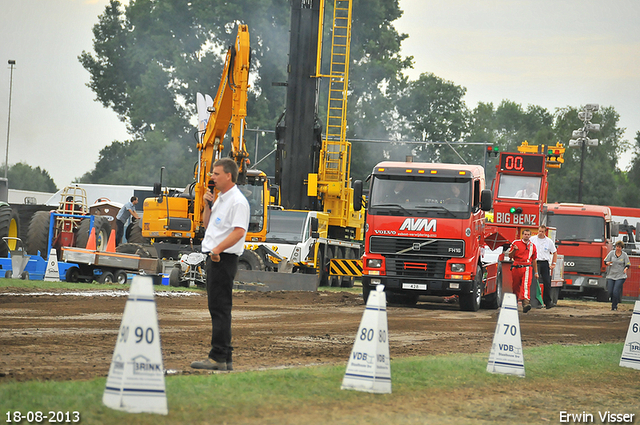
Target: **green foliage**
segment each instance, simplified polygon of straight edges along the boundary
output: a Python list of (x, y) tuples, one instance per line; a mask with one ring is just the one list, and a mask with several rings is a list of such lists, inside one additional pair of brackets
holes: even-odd
[[(53, 193), (57, 191), (57, 187), (47, 171), (38, 167), (34, 168), (24, 163), (20, 162), (9, 167), (7, 174), (9, 189), (36, 191)], [(4, 166), (0, 168), (0, 172), (4, 175)]]

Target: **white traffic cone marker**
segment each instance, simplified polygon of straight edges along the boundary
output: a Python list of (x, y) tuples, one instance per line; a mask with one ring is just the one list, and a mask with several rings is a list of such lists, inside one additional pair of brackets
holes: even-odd
[(504, 297), (500, 311), (487, 366), (487, 372), (515, 375), (525, 377), (524, 359), (523, 355), (518, 313), (517, 300), (515, 294), (507, 293)]
[(636, 301), (634, 307), (622, 353), (619, 366), (631, 368), (640, 370), (640, 301)]
[(154, 413), (167, 415), (168, 411), (164, 375), (160, 338), (152, 278), (147, 276), (134, 276), (123, 316), (103, 396), (103, 402), (107, 407), (132, 413)]
[(353, 347), (342, 383), (341, 388), (373, 393), (391, 393), (391, 378), (386, 305), (386, 298), (383, 285), (378, 285), (375, 291), (370, 292)]

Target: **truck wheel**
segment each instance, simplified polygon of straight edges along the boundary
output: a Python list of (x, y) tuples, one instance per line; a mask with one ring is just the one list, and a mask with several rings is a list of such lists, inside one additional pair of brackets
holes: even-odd
[(28, 271), (24, 270), (26, 271), (23, 271), (20, 275), (20, 279), (25, 280), (29, 280), (29, 275)]
[(75, 283), (79, 281), (79, 277), (80, 271), (78, 267), (74, 266), (73, 266), (66, 270), (66, 281), (69, 282)]
[(320, 245), (318, 249), (318, 262), (319, 286), (328, 286), (329, 284), (327, 264), (325, 262), (324, 246)]
[(254, 251), (245, 249), (243, 253), (239, 258), (238, 263), (238, 270), (261, 271), (265, 271), (265, 265), (263, 259)]
[(7, 270), (5, 273), (5, 278), (12, 278), (13, 273), (12, 270)]
[(170, 286), (174, 287), (178, 287), (182, 285), (180, 285), (180, 281), (181, 269), (178, 267), (173, 267), (171, 271), (169, 277), (169, 282)]
[(486, 296), (481, 302), (481, 308), (490, 309), (497, 309), (501, 307), (503, 297), (502, 278), (502, 267), (500, 263), (498, 263), (496, 281), (496, 289), (495, 293)]
[(98, 283), (102, 283), (102, 284), (106, 283), (109, 284), (114, 282), (114, 276), (112, 272), (106, 271), (105, 271), (97, 278)]
[(115, 272), (114, 277), (114, 282), (118, 284), (124, 284), (126, 283), (128, 278), (127, 273), (127, 272), (121, 269), (120, 269)]
[(482, 269), (479, 267), (477, 267), (476, 276), (473, 282), (471, 292), (467, 294), (461, 294), (459, 297), (460, 306), (460, 310), (465, 311), (478, 311), (480, 307), (481, 298), (482, 292)]
[[(6, 237), (19, 238), (19, 215), (8, 205), (0, 205), (0, 238)], [(6, 243), (4, 241), (0, 241), (0, 257), (8, 257), (9, 250), (15, 250), (17, 241), (15, 240), (7, 240)]]
[(48, 244), (49, 227), (50, 219), (50, 211), (37, 211), (32, 217), (28, 227), (26, 243), (26, 248), (29, 255), (40, 255), (43, 259), (48, 256), (47, 248)]
[[(111, 225), (105, 217), (99, 216), (94, 216), (94, 222), (96, 245), (96, 251), (104, 251), (106, 250), (111, 230)], [(76, 234), (76, 241), (75, 246), (81, 248), (85, 248), (89, 239), (90, 233), (90, 218), (86, 218), (81, 221)]]

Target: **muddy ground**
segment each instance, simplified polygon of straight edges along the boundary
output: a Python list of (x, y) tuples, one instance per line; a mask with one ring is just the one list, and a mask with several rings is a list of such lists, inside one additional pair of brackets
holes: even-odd
[[(107, 375), (126, 300), (126, 291), (103, 291), (97, 285), (95, 291), (48, 291), (7, 288), (0, 288), (0, 381), (53, 380), (87, 379)], [(354, 292), (314, 292), (238, 292), (234, 294), (233, 327), (234, 371), (326, 364), (346, 364), (363, 312), (362, 296)], [(391, 358), (449, 353), (489, 353), (497, 319), (498, 310), (481, 310), (475, 313), (459, 311), (457, 304), (445, 304), (441, 298), (430, 298), (413, 307), (388, 306), (388, 321)], [(523, 347), (551, 344), (586, 344), (624, 341), (632, 311), (632, 304), (621, 305), (618, 312), (612, 312), (609, 304), (590, 301), (561, 300), (556, 308), (535, 310), (520, 315)], [(208, 373), (189, 369), (190, 362), (206, 358), (210, 337), (210, 321), (204, 292), (184, 293), (157, 293), (156, 300), (165, 368), (181, 374)]]

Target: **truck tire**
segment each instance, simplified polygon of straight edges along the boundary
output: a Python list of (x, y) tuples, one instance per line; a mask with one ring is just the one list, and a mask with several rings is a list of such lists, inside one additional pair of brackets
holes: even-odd
[(104, 271), (97, 279), (98, 283), (107, 284), (109, 284), (114, 283), (115, 279), (113, 273), (108, 271)]
[(318, 260), (317, 265), (318, 263), (319, 286), (328, 286), (329, 284), (328, 273), (328, 269), (325, 258), (324, 246), (322, 244), (318, 249)]
[(502, 265), (498, 262), (496, 281), (496, 291), (492, 294), (488, 295), (482, 299), (481, 304), (481, 308), (488, 309), (497, 309), (501, 307), (503, 297), (502, 278)]
[(77, 266), (73, 266), (69, 268), (68, 268), (66, 272), (66, 281), (69, 282), (75, 283), (79, 281), (79, 277), (80, 271), (78, 267)]
[(127, 273), (125, 270), (119, 269), (114, 273), (114, 283), (120, 284), (124, 284), (126, 283), (128, 278)]
[(477, 266), (476, 276), (473, 282), (471, 292), (467, 294), (462, 294), (459, 296), (460, 310), (465, 311), (478, 311), (480, 307), (482, 291), (482, 279), (483, 273), (481, 267)]
[(26, 247), (28, 255), (39, 255), (43, 258), (47, 258), (48, 254), (47, 250), (50, 218), (50, 211), (37, 211), (32, 217), (27, 232)]
[(171, 270), (169, 277), (169, 283), (171, 287), (177, 287), (181, 286), (180, 283), (180, 279), (181, 271), (179, 267), (173, 267)]
[[(8, 205), (0, 205), (0, 238), (6, 237), (17, 238), (19, 237), (19, 217), (16, 211), (15, 211)], [(9, 250), (16, 250), (17, 240), (8, 240), (6, 241), (0, 241), (0, 257), (8, 257)]]
[(254, 251), (245, 249), (243, 253), (239, 258), (238, 263), (238, 270), (261, 271), (265, 271), (265, 265), (263, 259)]
[[(94, 219), (95, 236), (96, 244), (96, 251), (104, 251), (106, 250), (111, 230), (111, 225), (105, 217), (99, 216), (95, 216)], [(81, 221), (76, 234), (76, 241), (75, 246), (81, 248), (85, 248), (90, 236), (90, 218), (86, 218)]]

